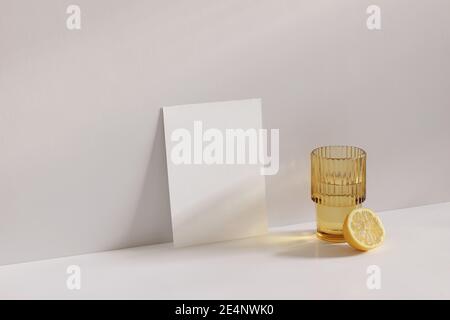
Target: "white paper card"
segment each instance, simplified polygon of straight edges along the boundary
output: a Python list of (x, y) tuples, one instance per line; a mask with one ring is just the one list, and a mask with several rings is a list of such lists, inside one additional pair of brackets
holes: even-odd
[[(262, 128), (261, 99), (184, 105), (163, 108), (166, 152), (174, 246), (182, 246), (221, 241), (260, 235), (267, 232), (267, 222), (265, 200), (265, 180), (260, 171), (260, 166), (250, 154), (255, 151), (251, 146), (252, 132), (259, 132)], [(241, 142), (245, 141), (246, 149), (238, 149)], [(238, 142), (243, 133), (251, 135)]]

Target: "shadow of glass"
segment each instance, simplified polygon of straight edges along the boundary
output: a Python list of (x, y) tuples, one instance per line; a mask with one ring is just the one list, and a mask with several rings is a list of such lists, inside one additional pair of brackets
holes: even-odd
[(345, 243), (327, 243), (323, 241), (318, 239), (314, 239), (306, 242), (294, 244), (288, 248), (284, 250), (277, 252), (277, 256), (283, 257), (296, 258), (340, 258), (349, 257), (361, 254), (361, 252), (355, 250)]
[(257, 237), (244, 239), (236, 241), (222, 242), (220, 245), (220, 251), (240, 251), (240, 250), (252, 252), (261, 251), (269, 252), (277, 257), (298, 258), (341, 258), (354, 256), (362, 253), (355, 250), (345, 243), (328, 243), (318, 239), (315, 234), (315, 230), (300, 230), (296, 231), (282, 231), (272, 232), (266, 235)]

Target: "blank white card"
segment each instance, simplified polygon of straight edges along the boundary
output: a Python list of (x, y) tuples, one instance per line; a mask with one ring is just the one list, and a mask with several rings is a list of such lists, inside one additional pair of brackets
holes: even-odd
[(255, 133), (261, 132), (262, 126), (261, 100), (257, 99), (184, 105), (163, 108), (167, 164), (174, 246), (182, 246), (228, 240), (260, 235), (267, 232), (267, 222), (265, 200), (265, 181), (258, 158), (260, 144), (255, 144)]

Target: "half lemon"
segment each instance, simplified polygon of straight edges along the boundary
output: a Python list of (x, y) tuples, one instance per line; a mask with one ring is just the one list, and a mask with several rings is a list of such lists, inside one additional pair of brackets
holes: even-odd
[(385, 235), (385, 231), (380, 219), (372, 210), (365, 208), (357, 208), (350, 212), (346, 218), (343, 227), (343, 231), (344, 237), (348, 244), (357, 250), (366, 251), (376, 248), (383, 242)]

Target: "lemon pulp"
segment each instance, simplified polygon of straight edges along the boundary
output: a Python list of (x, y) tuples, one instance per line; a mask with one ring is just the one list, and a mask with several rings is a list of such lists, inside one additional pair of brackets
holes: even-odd
[(343, 230), (344, 237), (348, 244), (358, 250), (365, 251), (378, 247), (384, 240), (385, 232), (383, 225), (380, 219), (372, 210), (365, 208), (357, 208), (350, 212), (346, 218), (344, 223)]

